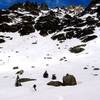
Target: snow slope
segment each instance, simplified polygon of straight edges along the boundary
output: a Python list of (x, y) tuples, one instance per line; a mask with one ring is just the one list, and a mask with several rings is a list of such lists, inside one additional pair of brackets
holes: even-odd
[[(94, 70), (94, 68), (100, 68), (100, 61), (99, 63), (100, 55), (100, 45), (99, 47), (100, 41), (100, 32), (99, 34), (100, 29), (98, 28), (97, 27), (95, 32), (98, 36), (98, 38), (87, 43), (87, 45), (82, 53), (76, 54), (70, 53), (69, 50), (70, 47), (82, 44), (84, 44), (79, 41), (81, 40), (76, 39), (66, 40), (65, 42), (61, 43), (60, 42), (51, 40), (50, 35), (46, 37), (45, 38), (39, 35), (38, 32), (25, 36), (20, 37), (18, 33), (15, 34), (11, 33), (0, 33), (6, 36), (9, 36), (13, 38), (12, 40), (6, 40), (7, 42), (0, 44), (0, 55), (0, 100), (28, 100), (26, 99), (33, 100), (63, 100), (67, 99), (72, 100), (99, 100), (100, 98), (100, 91), (99, 93), (100, 85), (100, 70)], [(78, 83), (76, 86), (56, 87), (47, 86), (46, 84), (51, 80), (51, 76), (52, 74), (56, 74), (58, 80), (62, 81), (62, 77), (67, 74), (67, 73), (72, 74), (76, 77)], [(15, 87), (16, 73), (16, 72), (21, 69), (22, 69), (24, 70), (24, 74), (19, 76), (24, 78), (26, 78), (25, 77), (38, 79), (35, 81), (27, 82), (23, 83), (21, 87)], [(49, 78), (45, 80), (42, 76), (45, 70), (47, 70), (49, 74)], [(36, 91), (32, 88), (33, 84), (37, 84), (37, 91)], [(16, 66), (20, 67), (18, 68), (20, 69), (14, 70), (12, 68)], [(65, 59), (61, 60), (60, 59), (62, 58), (65, 57)], [(84, 67), (86, 67), (89, 69), (84, 69)]]

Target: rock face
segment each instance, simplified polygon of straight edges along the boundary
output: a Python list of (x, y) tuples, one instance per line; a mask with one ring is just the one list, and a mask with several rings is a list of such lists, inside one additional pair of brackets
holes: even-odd
[(76, 79), (73, 75), (65, 74), (67, 75), (63, 77), (63, 86), (69, 86), (76, 85), (77, 84)]
[[(82, 13), (78, 15), (72, 15), (68, 13), (68, 9), (59, 8), (54, 10), (48, 10), (48, 8), (46, 4), (42, 5), (38, 5), (33, 3), (27, 2), (25, 4), (21, 4), (19, 3), (14, 5), (7, 10), (0, 10), (0, 32), (17, 32), (21, 35), (19, 36), (28, 35), (31, 33), (35, 33), (35, 31), (38, 31), (40, 35), (45, 37), (46, 36), (50, 34), (52, 34), (51, 37), (51, 39), (60, 41), (64, 41), (67, 39), (77, 38), (83, 42), (87, 42), (96, 38), (97, 38), (97, 35), (94, 34), (95, 32), (96, 27), (100, 27), (100, 1), (98, 0), (92, 0), (92, 1), (88, 7)], [(46, 12), (42, 11), (45, 10), (46, 10)]]

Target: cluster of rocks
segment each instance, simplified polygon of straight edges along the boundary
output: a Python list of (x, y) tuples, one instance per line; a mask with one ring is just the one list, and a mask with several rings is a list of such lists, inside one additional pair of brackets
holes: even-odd
[[(64, 75), (62, 79), (63, 81), (64, 82), (57, 81), (56, 82), (57, 78), (55, 74), (52, 74), (52, 79), (53, 81), (48, 82), (47, 85), (59, 87), (57, 86), (70, 86), (77, 85), (77, 83), (76, 79), (73, 75), (67, 74), (65, 76)], [(49, 75), (47, 71), (45, 71), (43, 75), (43, 78), (49, 78)]]
[(73, 75), (67, 74), (64, 76), (63, 77), (63, 82), (57, 81), (51, 81), (47, 83), (47, 85), (59, 87), (57, 86), (70, 86), (77, 85), (77, 83), (76, 79)]
[[(43, 78), (49, 78), (49, 75), (47, 71), (45, 71), (43, 75)], [(55, 74), (52, 74), (52, 80), (56, 80), (57, 78)]]
[[(57, 17), (57, 16), (54, 11), (49, 11), (51, 12), (48, 12), (46, 16), (41, 16), (35, 25), (35, 27), (39, 32), (40, 30), (40, 35), (45, 36), (49, 34), (55, 33), (54, 34), (51, 38), (54, 40), (56, 39), (60, 41), (63, 40), (74, 38), (78, 38), (79, 39), (83, 42), (87, 42), (98, 37), (95, 35), (94, 34), (94, 33), (96, 25), (98, 28), (100, 24), (100, 23), (99, 19), (95, 19), (94, 17), (90, 16), (89, 16), (84, 19), (80, 18), (83, 16), (79, 17), (80, 16), (75, 16), (71, 17), (73, 16), (67, 14), (62, 18), (61, 19)], [(86, 26), (88, 27), (85, 27)], [(82, 28), (83, 27), (85, 28)], [(62, 31), (64, 32), (61, 32)], [(60, 34), (57, 34), (58, 33)]]

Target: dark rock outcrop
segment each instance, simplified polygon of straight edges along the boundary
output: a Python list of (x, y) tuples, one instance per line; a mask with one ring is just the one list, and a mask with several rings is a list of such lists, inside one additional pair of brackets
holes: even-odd
[[(7, 10), (0, 10), (0, 32), (19, 32), (20, 36), (27, 35), (28, 35), (35, 32), (35, 30), (39, 31), (39, 34), (44, 37), (50, 34), (54, 34), (51, 37), (53, 40), (64, 41), (67, 39), (70, 39), (75, 38), (79, 39), (83, 42), (87, 42), (91, 40), (96, 38), (97, 36), (94, 34), (96, 27), (100, 27), (100, 20), (99, 22), (100, 16), (100, 1), (98, 0), (92, 0), (92, 1), (89, 6), (85, 9), (83, 13), (78, 15), (72, 16), (69, 14), (64, 13), (66, 14), (63, 16), (62, 17), (62, 12), (63, 14), (65, 10), (66, 13), (66, 9), (62, 9), (62, 10), (59, 9), (56, 11), (48, 9), (48, 6), (45, 4), (38, 5), (37, 3), (25, 2), (27, 3), (21, 4), (22, 3), (15, 4), (12, 6)], [(48, 10), (47, 12), (45, 13), (42, 12), (42, 10)], [(85, 17), (83, 16), (87, 14), (92, 14)], [(26, 11), (26, 14), (22, 13), (20, 13), (24, 11)], [(40, 12), (43, 15), (39, 16)], [(63, 10), (63, 12), (61, 11)], [(95, 14), (96, 13), (98, 14)], [(82, 18), (83, 17), (85, 18)]]
[(55, 17), (55, 15), (53, 11), (51, 15), (51, 12), (49, 12), (46, 16), (40, 17), (36, 24), (35, 23), (35, 27), (39, 32), (40, 30), (40, 35), (45, 36), (49, 34), (53, 34), (51, 33), (61, 30), (61, 28), (59, 24), (60, 22), (59, 18)]

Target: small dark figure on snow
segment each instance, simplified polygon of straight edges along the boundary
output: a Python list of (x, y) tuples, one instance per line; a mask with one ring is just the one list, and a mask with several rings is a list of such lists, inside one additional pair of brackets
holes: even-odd
[(56, 75), (54, 73), (52, 76), (52, 80), (56, 80)]
[(44, 78), (48, 78), (48, 76), (49, 76), (47, 71), (45, 71), (43, 75)]
[(19, 82), (19, 78), (18, 74), (16, 79), (15, 86), (17, 87), (22, 86), (20, 80)]
[(35, 91), (37, 91), (36, 86), (36, 84), (34, 84), (33, 87)]

